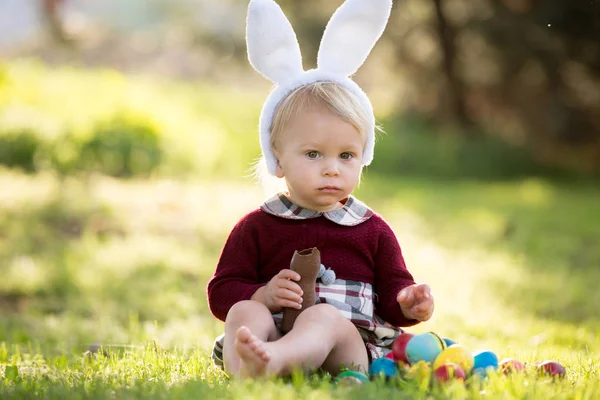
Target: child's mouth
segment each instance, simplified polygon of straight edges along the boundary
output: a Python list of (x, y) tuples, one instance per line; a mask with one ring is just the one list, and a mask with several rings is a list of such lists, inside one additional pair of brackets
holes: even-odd
[(341, 190), (339, 187), (333, 186), (325, 186), (318, 189), (319, 191), (329, 193), (337, 192)]

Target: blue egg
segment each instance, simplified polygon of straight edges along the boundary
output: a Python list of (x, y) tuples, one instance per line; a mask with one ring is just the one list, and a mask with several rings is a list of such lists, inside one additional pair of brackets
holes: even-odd
[(447, 338), (443, 338), (444, 341), (446, 345), (446, 347), (451, 347), (449, 346), (453, 345), (457, 343), (451, 339)]
[(424, 361), (432, 364), (436, 358), (442, 352), (446, 346), (444, 341), (439, 336), (432, 332), (417, 335), (411, 338), (408, 342), (405, 349), (406, 357), (410, 364), (414, 364), (420, 361)]
[(498, 358), (494, 352), (487, 350), (483, 350), (485, 351), (481, 351), (473, 353), (474, 361), (474, 366), (473, 368), (474, 372), (479, 369), (483, 370), (483, 375), (479, 373), (480, 375), (484, 376), (487, 374), (487, 370), (490, 369), (496, 370), (498, 367)]
[(477, 368), (472, 371), (472, 375), (477, 375), (481, 377), (482, 378), (486, 378), (487, 376), (487, 369), (483, 368)]
[(379, 376), (392, 377), (396, 375), (397, 369), (396, 365), (394, 361), (388, 358), (382, 357), (384, 358), (379, 358), (374, 360), (371, 364), (369, 368), (369, 374), (375, 376)]

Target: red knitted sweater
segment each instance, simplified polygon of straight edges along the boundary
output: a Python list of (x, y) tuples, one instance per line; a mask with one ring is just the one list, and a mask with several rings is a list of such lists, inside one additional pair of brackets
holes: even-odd
[(209, 307), (214, 316), (224, 321), (230, 308), (237, 302), (250, 299), (256, 290), (267, 282), (282, 269), (288, 268), (294, 251), (317, 246), (321, 254), (321, 261), (326, 267), (334, 270), (338, 279), (353, 280), (372, 284), (375, 294), (375, 313), (394, 326), (402, 327), (414, 325), (419, 321), (405, 319), (396, 300), (398, 292), (403, 288), (415, 283), (405, 264), (398, 242), (391, 228), (379, 215), (375, 214), (365, 221), (355, 226), (339, 225), (323, 216), (301, 220), (287, 219), (269, 214), (259, 209), (249, 213), (238, 222), (230, 234), (223, 249), (215, 272), (207, 287)]

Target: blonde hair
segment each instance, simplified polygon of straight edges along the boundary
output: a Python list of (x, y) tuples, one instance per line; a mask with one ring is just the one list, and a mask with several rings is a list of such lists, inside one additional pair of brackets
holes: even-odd
[[(280, 102), (275, 109), (270, 128), (270, 147), (275, 150), (277, 140), (289, 122), (296, 116), (312, 107), (323, 107), (344, 121), (355, 127), (366, 145), (369, 126), (369, 119), (365, 111), (354, 94), (339, 84), (332, 82), (314, 82), (295, 89)], [(268, 194), (283, 188), (281, 182), (274, 182), (282, 180), (270, 176), (266, 170), (266, 163), (263, 156), (254, 166), (254, 175), (261, 183)]]
[(335, 115), (356, 128), (366, 143), (367, 131), (369, 125), (369, 121), (365, 112), (356, 97), (350, 91), (338, 84), (333, 82), (315, 82), (298, 88), (293, 91), (279, 103), (274, 112), (270, 128), (270, 144), (274, 150), (276, 141), (283, 131), (289, 121), (302, 112), (313, 107), (323, 107)]

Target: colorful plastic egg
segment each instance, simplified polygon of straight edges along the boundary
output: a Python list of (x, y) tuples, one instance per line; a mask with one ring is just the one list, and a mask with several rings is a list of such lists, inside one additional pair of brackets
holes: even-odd
[(446, 347), (450, 347), (452, 345), (457, 344), (456, 342), (451, 339), (447, 338), (443, 338), (444, 341), (446, 345)]
[(345, 371), (341, 373), (336, 377), (336, 382), (339, 384), (348, 386), (359, 385), (365, 382), (369, 382), (369, 377), (362, 373), (355, 371)]
[(520, 361), (515, 359), (509, 358), (508, 358), (501, 360), (499, 363), (499, 367), (500, 369), (504, 374), (508, 374), (525, 370), (525, 365)]
[(392, 351), (395, 362), (401, 362), (406, 364), (410, 363), (406, 357), (406, 346), (408, 343), (415, 335), (407, 332), (404, 332), (397, 337), (394, 341), (392, 347)]
[(466, 378), (466, 374), (462, 368), (458, 365), (453, 363), (448, 363), (442, 365), (435, 369), (433, 375), (437, 382), (446, 382), (455, 379), (464, 381)]
[(489, 350), (486, 350), (473, 353), (474, 364), (473, 367), (474, 372), (476, 371), (480, 376), (485, 377), (490, 369), (495, 370), (498, 368), (498, 358), (496, 354)]
[(457, 364), (464, 370), (466, 374), (469, 374), (473, 368), (474, 363), (474, 359), (472, 354), (466, 347), (461, 345), (455, 344), (442, 351), (436, 359), (435, 359), (433, 367), (435, 369), (447, 363), (453, 363)]
[(396, 375), (397, 370), (396, 363), (392, 360), (388, 358), (383, 357), (374, 360), (371, 364), (369, 368), (369, 375), (374, 376), (379, 376), (392, 377)]
[(475, 368), (471, 371), (471, 375), (474, 376), (476, 375), (482, 378), (486, 378), (488, 373), (488, 371), (484, 368)]
[(411, 338), (406, 345), (406, 357), (410, 364), (414, 364), (420, 361), (432, 363), (445, 348), (445, 342), (436, 334), (432, 332), (416, 335)]
[(565, 376), (566, 372), (565, 368), (559, 363), (555, 361), (548, 360), (541, 363), (537, 366), (537, 370), (539, 374), (552, 376), (561, 378)]
[(431, 364), (424, 361), (419, 361), (409, 367), (404, 376), (405, 378), (415, 380), (421, 382), (429, 379), (431, 375)]

